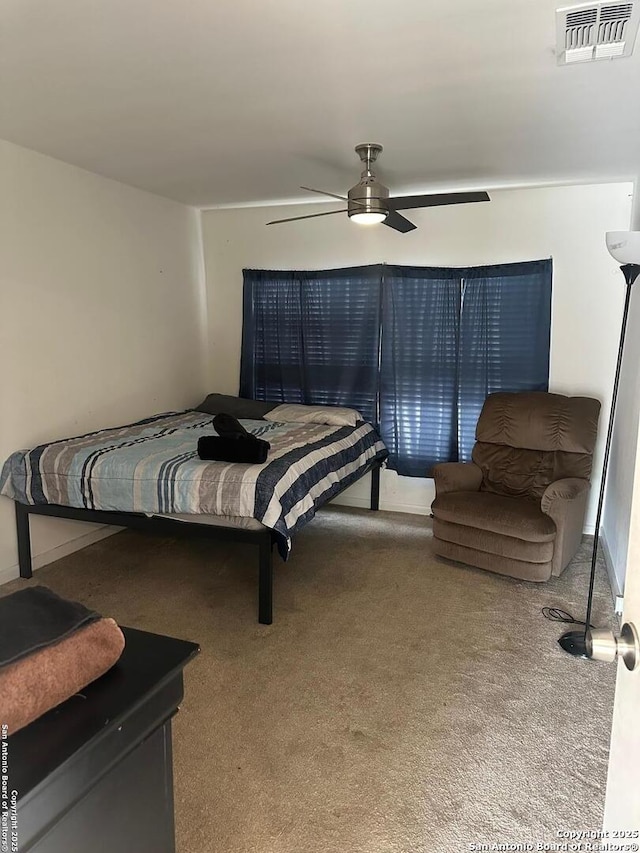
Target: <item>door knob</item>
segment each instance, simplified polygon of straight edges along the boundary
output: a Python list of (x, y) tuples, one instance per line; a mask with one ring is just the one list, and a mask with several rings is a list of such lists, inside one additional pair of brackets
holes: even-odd
[(622, 658), (628, 670), (633, 671), (640, 665), (640, 641), (635, 624), (626, 622), (622, 626), (620, 637), (616, 638), (612, 632), (606, 629), (590, 629), (586, 635), (586, 649), (588, 657), (595, 660), (610, 662), (614, 661), (618, 655)]

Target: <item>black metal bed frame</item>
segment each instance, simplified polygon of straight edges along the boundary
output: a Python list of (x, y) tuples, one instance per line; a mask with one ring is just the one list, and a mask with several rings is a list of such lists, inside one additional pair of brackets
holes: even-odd
[[(276, 539), (272, 530), (250, 530), (191, 522), (185, 522), (157, 516), (147, 516), (140, 513), (108, 511), (76, 508), (53, 504), (27, 505), (15, 501), (15, 507), (18, 547), (19, 573), (22, 578), (32, 578), (32, 565), (29, 515), (42, 515), (123, 527), (174, 537), (201, 537), (227, 541), (248, 542), (258, 546), (259, 569), (258, 584), (258, 619), (261, 624), (273, 624), (273, 570), (272, 549)], [(381, 462), (377, 461), (366, 467), (361, 476), (371, 471), (371, 487), (370, 510), (379, 510), (379, 490)], [(343, 489), (332, 497), (341, 493)]]

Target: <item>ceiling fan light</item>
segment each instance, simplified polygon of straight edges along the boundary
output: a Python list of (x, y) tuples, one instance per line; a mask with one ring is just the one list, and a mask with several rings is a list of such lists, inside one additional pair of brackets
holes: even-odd
[(388, 212), (378, 212), (359, 212), (348, 215), (351, 221), (361, 224), (379, 224), (385, 221)]

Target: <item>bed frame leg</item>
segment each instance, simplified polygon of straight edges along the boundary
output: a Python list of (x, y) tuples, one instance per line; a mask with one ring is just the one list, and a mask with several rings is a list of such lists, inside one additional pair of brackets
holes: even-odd
[(371, 490), (370, 509), (373, 511), (378, 511), (379, 509), (380, 475), (380, 471), (381, 469), (379, 463), (371, 469)]
[(273, 598), (273, 572), (272, 549), (272, 541), (270, 533), (266, 533), (260, 540), (259, 547), (259, 587), (258, 591), (259, 599), (259, 623), (268, 625), (272, 624), (273, 618), (272, 610), (273, 606), (272, 602)]
[(15, 502), (16, 523), (18, 548), (19, 572), (21, 578), (32, 578), (32, 564), (30, 534), (29, 514), (27, 508), (19, 502)]

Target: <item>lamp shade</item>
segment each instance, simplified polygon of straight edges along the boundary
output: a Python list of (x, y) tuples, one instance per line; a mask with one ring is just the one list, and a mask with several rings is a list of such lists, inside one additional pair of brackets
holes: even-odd
[(607, 248), (613, 258), (621, 264), (640, 264), (640, 231), (612, 231), (606, 233), (606, 242)]

